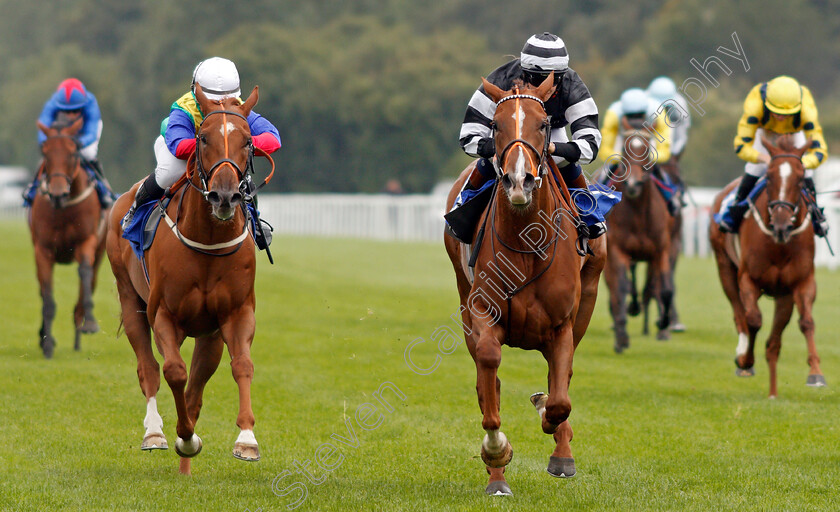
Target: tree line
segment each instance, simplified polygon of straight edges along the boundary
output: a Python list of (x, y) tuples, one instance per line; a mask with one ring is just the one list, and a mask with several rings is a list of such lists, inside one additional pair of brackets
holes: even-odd
[(240, 72), (244, 96), (257, 84), (261, 90), (256, 110), (278, 126), (284, 146), (276, 156), (277, 170), (269, 191), (379, 192), (388, 179), (398, 178), (407, 192), (428, 192), (438, 180), (455, 176), (469, 161), (456, 142), (467, 102), (483, 76), (517, 54), (530, 33), (551, 31), (565, 38), (572, 66), (584, 78), (602, 112), (629, 86), (645, 87), (656, 75), (669, 75), (679, 84), (698, 73), (690, 59), (702, 62), (721, 46), (732, 48), (732, 32), (737, 33), (749, 63), (749, 71), (733, 66), (731, 75), (711, 67), (719, 86), (709, 88), (702, 115), (696, 112), (683, 163), (686, 180), (693, 185), (722, 185), (743, 168), (731, 149), (743, 99), (752, 85), (780, 74), (794, 75), (814, 91), (831, 152), (840, 134), (840, 95), (836, 92), (840, 57), (840, 0), (728, 1), (717, 0), (563, 1), (533, 0), (517, 3), (480, 0), (453, 0), (430, 3), (405, 0), (252, 0), (244, 3), (227, 0), (140, 0), (129, 3), (95, 0), (21, 2), (0, 0), (0, 59), (5, 65), (0, 77), (0, 164), (34, 166), (38, 157), (34, 124), (41, 107), (63, 77), (79, 77), (99, 99), (105, 125), (99, 155), (115, 188), (121, 191), (154, 169), (152, 145), (172, 102), (188, 89), (194, 65), (202, 59), (216, 54), (234, 60)]

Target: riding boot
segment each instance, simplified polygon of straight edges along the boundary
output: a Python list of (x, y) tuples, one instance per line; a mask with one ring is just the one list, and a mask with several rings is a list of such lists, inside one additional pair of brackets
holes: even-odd
[(744, 205), (740, 204), (746, 199), (760, 178), (749, 174), (745, 174), (742, 178), (733, 201), (730, 205), (728, 211), (733, 224), (729, 225), (725, 220), (721, 220), (720, 225), (721, 232), (737, 233), (743, 219), (749, 208), (749, 205)]
[(154, 173), (150, 174), (138, 188), (133, 202), (123, 219), (121, 224), (123, 231), (130, 225), (138, 207), (152, 200), (160, 199), (164, 196), (165, 190), (158, 185), (155, 179)]
[(85, 160), (84, 164), (92, 170), (97, 180), (96, 189), (101, 204), (104, 209), (110, 208), (117, 197), (104, 174), (101, 164), (97, 158), (92, 160)]
[(679, 186), (672, 177), (659, 164), (654, 164), (653, 170), (654, 175), (671, 191), (667, 193), (664, 190), (662, 194), (665, 200), (667, 209), (669, 213), (672, 217), (676, 216), (684, 205), (682, 201)]
[(40, 181), (37, 174), (25, 189), (22, 193), (21, 196), (24, 202), (24, 207), (31, 207), (37, 192)]
[[(579, 189), (588, 192), (588, 185), (586, 179), (578, 165), (571, 164), (560, 169), (561, 175), (566, 183), (567, 187), (571, 189)], [(581, 224), (578, 230), (579, 237), (584, 237), (591, 240), (601, 237), (607, 230), (607, 225), (603, 222), (596, 222), (590, 225)], [(574, 207), (578, 208), (579, 213), (586, 213), (581, 211), (576, 203)]]
[(817, 205), (816, 196), (816, 189), (814, 181), (812, 177), (804, 177), (804, 184), (809, 196), (807, 199), (809, 210), (811, 215), (814, 232), (818, 237), (826, 237), (829, 229), (827, 219), (824, 213), (824, 209)]

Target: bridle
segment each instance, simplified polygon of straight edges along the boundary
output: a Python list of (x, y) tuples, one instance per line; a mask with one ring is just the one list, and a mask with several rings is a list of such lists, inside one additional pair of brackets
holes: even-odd
[[(753, 201), (749, 199), (749, 205), (758, 226), (763, 233), (775, 239), (774, 227), (772, 219), (774, 211), (780, 208), (788, 209), (791, 213), (791, 218), (794, 222), (800, 210), (800, 205), (803, 200), (800, 192), (795, 203), (788, 201), (780, 200), (769, 200), (767, 206), (767, 211), (769, 222), (765, 222)], [(809, 211), (800, 225), (794, 228), (791, 232), (791, 236), (796, 235), (804, 231), (810, 223), (810, 213)], [(771, 156), (771, 161), (780, 158), (794, 158), (800, 161), (800, 156), (795, 154), (787, 153), (782, 153)]]
[[(537, 189), (541, 186), (542, 178), (547, 173), (546, 164), (550, 139), (550, 124), (547, 118), (541, 129), (545, 131), (544, 145), (541, 151), (528, 141), (522, 138), (520, 131), (521, 124), (519, 117), (521, 100), (532, 100), (538, 102), (544, 112), (545, 107), (544, 102), (539, 98), (532, 95), (519, 93), (519, 88), (516, 86), (514, 94), (505, 97), (496, 102), (496, 107), (507, 101), (515, 100), (516, 136), (503, 148), (501, 152), (497, 152), (497, 157), (493, 162), (498, 179), (504, 175), (505, 161), (509, 153), (514, 147), (522, 146), (531, 151), (527, 153), (531, 167), (531, 173), (535, 176)], [(494, 120), (491, 124), (491, 137), (495, 139), (496, 124)], [(539, 157), (539, 162), (535, 166), (531, 152)]]
[[(44, 159), (37, 174), (38, 176), (45, 175), (45, 179), (40, 180), (39, 193), (47, 196), (55, 201), (56, 199), (49, 191), (49, 183), (54, 178), (59, 178), (63, 179), (67, 182), (68, 188), (72, 189), (72, 185), (81, 172), (81, 157), (78, 140), (73, 136), (62, 134), (55, 134), (47, 137), (43, 144), (50, 140), (57, 139), (68, 139), (72, 141), (76, 149), (71, 156), (71, 164), (74, 170), (71, 175), (61, 172), (51, 172), (46, 175), (46, 155), (44, 155)], [(95, 184), (91, 182), (87, 188), (78, 195), (67, 200), (60, 204), (59, 208), (65, 208), (79, 203), (87, 198), (93, 191)]]

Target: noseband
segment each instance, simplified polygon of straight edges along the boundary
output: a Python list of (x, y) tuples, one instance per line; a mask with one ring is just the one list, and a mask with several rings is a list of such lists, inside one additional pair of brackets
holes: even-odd
[[(509, 152), (516, 146), (524, 146), (540, 158), (537, 167), (537, 176), (535, 176), (538, 188), (541, 184), (542, 177), (547, 173), (545, 164), (547, 159), (550, 134), (550, 125), (547, 121), (542, 129), (545, 131), (545, 142), (542, 151), (538, 150), (535, 146), (525, 139), (521, 138), (521, 134), (517, 133), (517, 137), (509, 142), (498, 155), (497, 160), (493, 163), (498, 177), (502, 177), (504, 174), (505, 160)], [(544, 102), (539, 98), (535, 96), (526, 94), (519, 94), (517, 89), (517, 93), (508, 96), (501, 99), (496, 103), (496, 107), (509, 100), (514, 100), (517, 102), (516, 115), (518, 121), (519, 111), (519, 100), (526, 99), (536, 101), (544, 111), (545, 107)], [(495, 138), (496, 125), (495, 120), (491, 125), (492, 130), (491, 137)], [(532, 170), (534, 169), (532, 160)]]

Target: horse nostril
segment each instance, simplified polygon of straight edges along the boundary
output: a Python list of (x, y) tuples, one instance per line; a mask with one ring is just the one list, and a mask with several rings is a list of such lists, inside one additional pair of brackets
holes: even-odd
[(536, 183), (536, 178), (532, 174), (528, 173), (525, 177), (523, 185), (524, 190), (528, 191), (532, 191), (535, 187)]
[(241, 202), (243, 197), (241, 193), (240, 195), (238, 192), (233, 194), (229, 202), (233, 205), (237, 205)]
[(509, 174), (504, 174), (502, 178), (502, 185), (507, 189), (512, 188), (513, 184), (512, 180)]
[(207, 198), (210, 203), (214, 204), (218, 204), (221, 202), (221, 198), (218, 192), (214, 191), (210, 191), (207, 195)]

